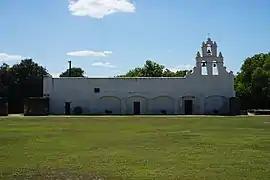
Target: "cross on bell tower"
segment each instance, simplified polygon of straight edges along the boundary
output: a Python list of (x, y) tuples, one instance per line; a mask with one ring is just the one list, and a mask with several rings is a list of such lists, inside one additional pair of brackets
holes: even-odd
[(211, 38), (210, 37), (210, 33), (207, 34), (207, 39)]

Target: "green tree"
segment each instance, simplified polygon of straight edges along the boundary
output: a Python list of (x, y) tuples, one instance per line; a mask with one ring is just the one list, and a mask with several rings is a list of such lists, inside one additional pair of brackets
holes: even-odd
[(8, 87), (8, 89), (9, 109), (11, 113), (19, 113), (23, 112), (23, 108), (24, 100), (27, 97), (42, 97), (43, 95), (43, 76), (47, 74), (47, 70), (43, 67), (36, 63), (31, 59), (26, 59), (24, 60), (23, 60), (18, 64), (13, 65), (12, 67), (8, 69), (9, 82)]
[(176, 77), (183, 77), (187, 75), (187, 74), (192, 72), (192, 70), (183, 70), (181, 71), (176, 71), (175, 76)]
[[(80, 69), (82, 68), (73, 67), (72, 69), (71, 67), (71, 77), (84, 77), (84, 70)], [(61, 73), (60, 76), (61, 77), (69, 77), (69, 69), (67, 69), (67, 70)]]
[(118, 77), (183, 77), (189, 72), (191, 72), (191, 70), (186, 70), (174, 72), (168, 69), (165, 69), (165, 66), (159, 64), (150, 60), (147, 60), (144, 65), (143, 67), (138, 67), (128, 71), (125, 75), (121, 75)]
[(257, 54), (252, 57), (247, 58), (244, 62), (239, 73), (237, 75), (235, 81), (235, 88), (237, 96), (240, 98), (241, 108), (245, 109), (256, 108), (269, 108), (270, 106), (269, 101), (270, 103), (270, 53), (266, 54)]
[(130, 70), (124, 75), (120, 75), (119, 77), (143, 77), (142, 70), (142, 68), (137, 67), (137, 68)]
[(10, 84), (9, 79), (9, 69), (10, 69), (8, 64), (4, 63), (0, 66), (0, 97), (7, 97), (9, 82)]
[(165, 67), (164, 66), (150, 60), (147, 60), (143, 68), (142, 69), (142, 73), (143, 77), (161, 77), (163, 76), (163, 72)]
[(175, 77), (176, 73), (168, 69), (166, 69), (163, 71), (163, 75), (161, 76), (166, 77)]

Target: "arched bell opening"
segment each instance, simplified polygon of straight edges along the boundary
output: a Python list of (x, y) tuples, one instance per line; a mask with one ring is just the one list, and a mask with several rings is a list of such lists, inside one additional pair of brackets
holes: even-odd
[(212, 69), (213, 75), (219, 75), (217, 64), (217, 61), (213, 61), (212, 65)]
[(212, 55), (212, 48), (210, 44), (207, 44), (207, 55)]
[(207, 62), (206, 61), (202, 61), (201, 64), (201, 75), (207, 75)]

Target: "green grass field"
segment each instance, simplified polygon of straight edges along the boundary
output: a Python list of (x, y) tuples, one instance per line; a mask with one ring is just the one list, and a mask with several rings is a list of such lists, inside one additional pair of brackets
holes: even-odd
[(0, 179), (99, 179), (162, 179), (166, 180), (173, 179), (189, 180), (202, 179), (212, 180), (257, 179), (270, 179), (270, 117), (150, 117), (141, 117), (42, 117), (0, 118)]

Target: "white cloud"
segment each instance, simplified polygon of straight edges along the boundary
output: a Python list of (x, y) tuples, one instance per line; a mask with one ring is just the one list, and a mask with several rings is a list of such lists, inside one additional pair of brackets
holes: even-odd
[(80, 51), (68, 52), (67, 55), (70, 56), (76, 56), (80, 57), (89, 56), (104, 57), (108, 56), (108, 55), (113, 53), (110, 51), (105, 51), (101, 52), (88, 50), (82, 50), (84, 51)]
[(190, 65), (186, 64), (188, 65), (178, 65), (172, 68), (167, 68), (170, 70), (174, 72), (182, 70), (192, 70), (193, 69), (193, 65)]
[(17, 55), (12, 55), (5, 53), (0, 53), (0, 61), (13, 61), (25, 59), (23, 56)]
[(94, 66), (102, 67), (109, 68), (114, 68), (117, 66), (110, 64), (112, 63), (106, 62), (95, 62), (91, 65)]
[(127, 12), (132, 13), (130, 12), (135, 12), (135, 7), (134, 3), (130, 2), (130, 0), (69, 0), (69, 4), (68, 7), (70, 12), (75, 16), (89, 16), (95, 18), (102, 19), (104, 16), (119, 12)]

